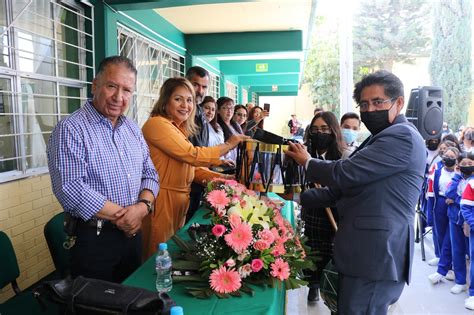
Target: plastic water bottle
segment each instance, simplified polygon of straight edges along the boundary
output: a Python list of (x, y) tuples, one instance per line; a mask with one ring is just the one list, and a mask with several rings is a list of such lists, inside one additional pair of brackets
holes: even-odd
[(158, 252), (155, 259), (155, 268), (157, 276), (156, 279), (156, 288), (158, 292), (169, 292), (172, 288), (172, 263), (171, 258), (167, 250), (167, 243), (160, 243), (158, 247)]
[(170, 310), (170, 315), (184, 315), (183, 310), (184, 309), (180, 306), (173, 306)]

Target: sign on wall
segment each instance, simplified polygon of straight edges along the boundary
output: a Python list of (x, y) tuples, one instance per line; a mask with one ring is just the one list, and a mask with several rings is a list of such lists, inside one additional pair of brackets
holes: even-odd
[(257, 63), (256, 66), (256, 72), (268, 72), (268, 63)]

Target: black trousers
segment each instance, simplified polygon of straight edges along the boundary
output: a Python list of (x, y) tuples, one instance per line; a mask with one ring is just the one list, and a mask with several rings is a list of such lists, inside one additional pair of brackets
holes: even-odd
[(405, 281), (393, 281), (383, 280), (375, 281), (364, 278), (352, 277), (339, 273), (338, 288), (338, 315), (383, 315), (387, 314), (389, 305), (394, 304), (400, 297), (404, 287)]
[(204, 190), (203, 186), (192, 182), (191, 186), (190, 199), (190, 203), (186, 216), (186, 223), (192, 218), (198, 208), (199, 208), (202, 196)]
[(76, 232), (77, 238), (75, 245), (71, 249), (71, 273), (72, 277), (82, 276), (120, 283), (124, 280), (141, 265), (142, 245), (141, 231), (133, 237), (127, 237), (124, 232), (120, 230), (112, 224), (108, 222), (104, 224), (100, 234), (97, 236), (97, 228), (88, 225), (82, 221), (79, 221)]

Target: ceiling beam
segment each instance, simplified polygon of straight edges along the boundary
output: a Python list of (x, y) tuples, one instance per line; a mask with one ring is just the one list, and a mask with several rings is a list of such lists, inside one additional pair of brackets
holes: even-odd
[(186, 47), (189, 53), (196, 55), (213, 56), (234, 55), (264, 53), (302, 51), (303, 47), (303, 42), (302, 31), (297, 30), (295, 31), (273, 31), (251, 32), (223, 33), (191, 34), (185, 35)]
[(295, 84), (291, 85), (286, 85), (280, 86), (282, 85), (277, 85), (277, 90), (275, 91), (272, 90), (272, 86), (250, 86), (250, 87), (246, 89), (250, 92), (260, 93), (283, 92), (297, 92), (298, 90), (298, 84)]
[(181, 1), (173, 0), (111, 0), (107, 0), (107, 4), (117, 10), (123, 11), (132, 10), (157, 9), (164, 8), (198, 5), (215, 4), (228, 3), (251, 2), (255, 2), (255, 0), (195, 0), (179, 0)]
[(259, 75), (272, 74), (295, 73), (300, 73), (300, 59), (265, 59), (263, 60), (228, 60), (220, 61), (220, 66), (221, 72), (227, 75)]
[(278, 92), (258, 92), (257, 95), (260, 96), (298, 96), (298, 91), (290, 92), (280, 92), (276, 91)]
[(239, 76), (239, 84), (246, 86), (264, 86), (281, 85), (279, 86), (286, 85), (297, 85), (299, 81), (299, 72), (294, 74), (288, 74), (272, 75), (250, 76)]

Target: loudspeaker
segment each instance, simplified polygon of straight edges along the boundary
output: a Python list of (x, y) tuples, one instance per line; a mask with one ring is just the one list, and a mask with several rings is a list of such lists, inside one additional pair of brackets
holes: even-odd
[(442, 96), (443, 92), (441, 87), (423, 86), (411, 90), (410, 96), (406, 112), (405, 114), (408, 120), (414, 124), (420, 133), (422, 137), (426, 140), (432, 139), (440, 137), (442, 131), (443, 115), (443, 101)]

